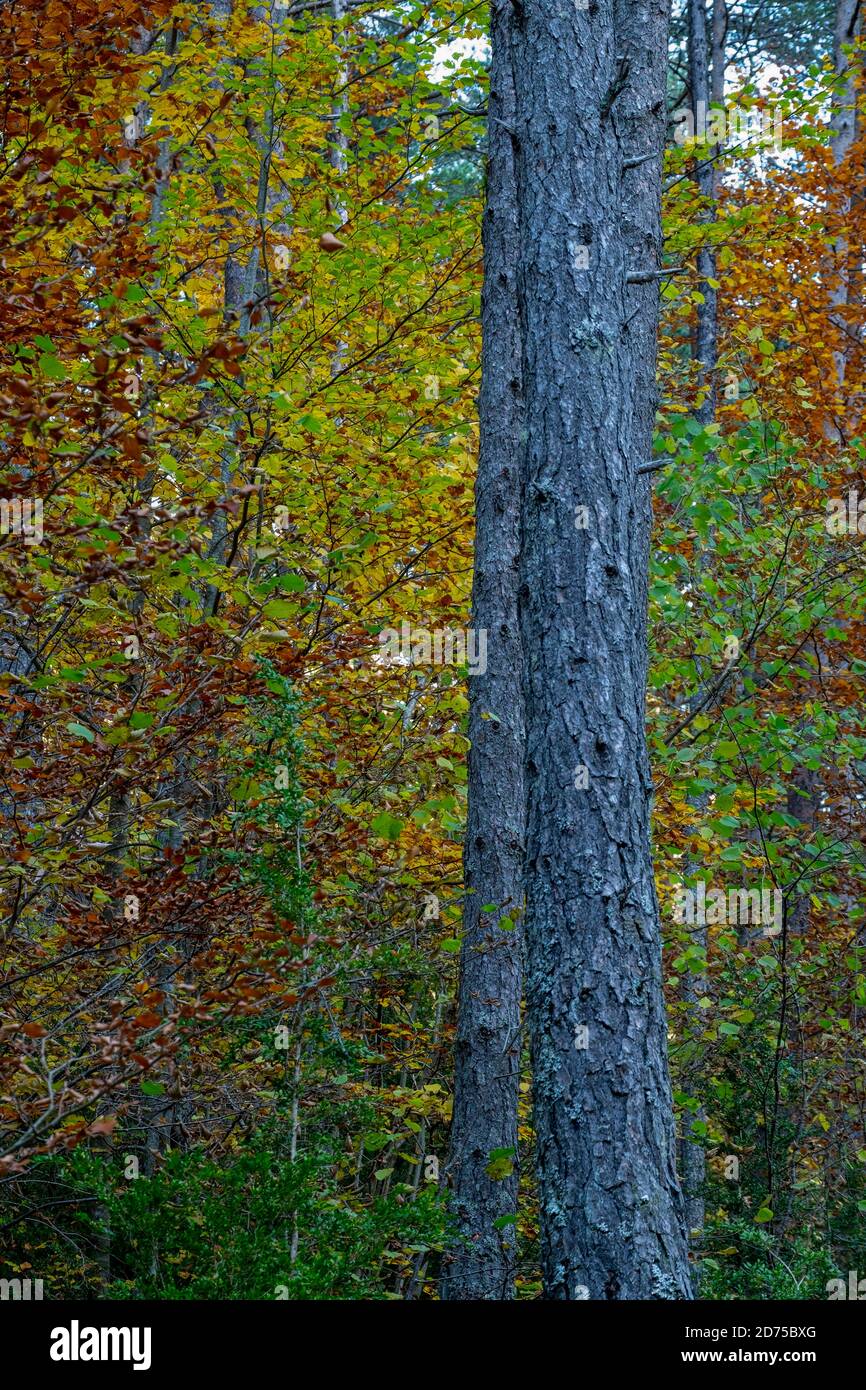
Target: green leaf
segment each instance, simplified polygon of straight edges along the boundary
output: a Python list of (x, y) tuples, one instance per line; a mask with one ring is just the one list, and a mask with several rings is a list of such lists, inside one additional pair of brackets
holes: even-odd
[(253, 800), (262, 795), (262, 785), (252, 777), (239, 777), (231, 781), (228, 786), (229, 793), (234, 801), (243, 802)]
[(79, 723), (75, 722), (69, 722), (66, 726), (69, 732), (79, 735), (91, 743), (94, 741), (95, 735), (93, 731)]
[(281, 620), (291, 619), (298, 611), (297, 605), (284, 600), (272, 600), (265, 605), (263, 609), (263, 615), (266, 617)]
[(313, 414), (306, 414), (299, 418), (299, 425), (310, 432), (318, 434), (322, 432), (322, 420), (317, 416)]
[(489, 1159), (484, 1171), (493, 1181), (500, 1181), (512, 1175), (514, 1168), (513, 1160), (515, 1153), (515, 1148), (497, 1148), (490, 1151)]
[(60, 380), (65, 380), (66, 374), (65, 370), (62, 364), (54, 354), (50, 353), (42, 353), (39, 358), (39, 366), (44, 375), (51, 379)]
[(386, 1132), (371, 1132), (364, 1136), (364, 1147), (367, 1152), (372, 1153), (378, 1152), (385, 1148), (392, 1136)]
[(371, 822), (371, 828), (376, 835), (393, 842), (398, 839), (404, 827), (404, 823), (387, 812), (383, 812)]

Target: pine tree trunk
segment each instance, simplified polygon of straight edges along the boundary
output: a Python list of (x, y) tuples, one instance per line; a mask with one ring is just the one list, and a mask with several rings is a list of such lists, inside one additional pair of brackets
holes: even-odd
[(526, 411), (525, 486), (520, 598), (525, 674), (527, 758), (526, 894), (527, 1002), (531, 1042), (545, 1295), (553, 1299), (670, 1299), (690, 1297), (687, 1249), (676, 1171), (661, 973), (660, 928), (649, 844), (651, 781), (645, 741), (646, 619), (651, 487), (635, 470), (649, 457), (654, 412), (667, 7), (658, 0), (602, 1), (586, 10), (535, 5), (517, 8), (514, 54), (521, 317)]

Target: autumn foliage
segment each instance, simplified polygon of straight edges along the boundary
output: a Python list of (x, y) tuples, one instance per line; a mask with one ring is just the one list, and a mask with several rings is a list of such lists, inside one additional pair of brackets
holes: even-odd
[[(0, 977), (0, 1271), (41, 1270), (60, 1296), (243, 1297), (432, 1297), (447, 1232), (445, 1189), (467, 752), (464, 672), (384, 661), (377, 636), (386, 627), (465, 628), (469, 621), (479, 349), (485, 11), (421, 6), (194, 4), (33, 0), (0, 7), (3, 313), (0, 317), (0, 492), (10, 505), (40, 499), (42, 537), (0, 534), (2, 973)], [(665, 180), (667, 253), (650, 608), (653, 641), (647, 710), (656, 786), (654, 857), (665, 931), (672, 1067), (681, 1132), (708, 1154), (707, 1228), (700, 1253), (710, 1297), (758, 1286), (760, 1296), (811, 1296), (835, 1268), (866, 1266), (858, 1216), (866, 1207), (863, 783), (866, 766), (863, 532), (828, 530), (828, 499), (864, 493), (863, 139), (835, 166), (826, 139), (832, 74), (818, 63), (786, 103), (784, 152), (739, 150), (723, 159), (715, 220), (702, 219), (689, 148), (671, 148)], [(705, 946), (672, 917), (676, 886), (697, 879), (783, 890), (782, 934), (710, 925)], [(715, 246), (721, 309), (717, 423), (698, 426), (692, 343), (702, 237)], [(522, 1128), (519, 1295), (538, 1293), (528, 1103)], [(252, 1212), (258, 1235), (248, 1249), (232, 1243)], [(803, 1291), (778, 1283), (783, 1255)], [(217, 1273), (207, 1230), (216, 1230), (225, 1265)]]

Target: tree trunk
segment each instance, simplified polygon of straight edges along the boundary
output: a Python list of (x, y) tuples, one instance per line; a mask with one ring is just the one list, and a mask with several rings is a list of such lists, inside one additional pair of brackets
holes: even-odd
[[(695, 411), (696, 419), (703, 424), (711, 423), (715, 416), (717, 345), (717, 293), (713, 285), (716, 270), (714, 250), (705, 244), (697, 252), (697, 267), (700, 278), (698, 288), (704, 299), (697, 305), (694, 350), (694, 356), (698, 366), (698, 389), (706, 393)], [(688, 0), (688, 33), (689, 83), (696, 122), (702, 108), (705, 121), (711, 98), (706, 0)], [(695, 172), (695, 181), (703, 203), (699, 220), (704, 223), (711, 223), (715, 216), (713, 204), (716, 180), (715, 163), (719, 149), (704, 148), (699, 155)]]
[[(521, 1046), (522, 942), (524, 797), (521, 651), (517, 612), (520, 510), (519, 450), (522, 425), (521, 346), (517, 301), (516, 256), (519, 235), (512, 135), (516, 101), (512, 63), (514, 16), (511, 0), (494, 0), (491, 8), (492, 60), (490, 79), (488, 180), (484, 228), (483, 344), (472, 624), (488, 633), (488, 670), (470, 679), (468, 816), (464, 855), (465, 894), (449, 1175), (459, 1240), (443, 1269), (443, 1299), (507, 1299), (513, 1295), (515, 1225), (496, 1228), (496, 1221), (517, 1213), (517, 1110)], [(495, 1150), (503, 1150), (492, 1176), (487, 1170)]]
[[(707, 21), (706, 0), (689, 0), (688, 15), (689, 82), (696, 119), (700, 102), (707, 112), (710, 102), (724, 103), (724, 84), (726, 11), (723, 0), (715, 0), (712, 16), (712, 65)], [(698, 388), (707, 391), (695, 410), (695, 419), (704, 426), (715, 421), (718, 320), (717, 292), (709, 282), (715, 277), (715, 255), (711, 247), (703, 247), (698, 251), (697, 265), (703, 302), (697, 305), (693, 353), (698, 365)], [(694, 1115), (689, 1110), (683, 1114), (679, 1153), (679, 1170), (684, 1194), (686, 1226), (692, 1245), (701, 1241), (705, 1215), (704, 1192), (706, 1177), (706, 1152), (702, 1142), (691, 1139), (692, 1121), (706, 1122), (706, 1113), (702, 1105)], [(705, 972), (692, 970), (691, 963), (683, 970), (681, 991), (685, 1009), (686, 1053), (691, 1069), (698, 1050), (697, 1043), (703, 1029), (701, 1000), (706, 990)], [(694, 178), (704, 203), (700, 220), (709, 223), (715, 220), (715, 197), (719, 179), (718, 146), (700, 156)], [(696, 924), (689, 933), (688, 946), (700, 948), (706, 957), (708, 938), (706, 923)], [(686, 798), (700, 820), (706, 811), (707, 795)], [(684, 873), (685, 882), (691, 887), (700, 870), (699, 863), (687, 861)], [(703, 706), (707, 689), (703, 684), (691, 701), (691, 709)], [(698, 560), (699, 569), (705, 569), (708, 557), (706, 551)]]
[(851, 64), (849, 55), (843, 51), (846, 46), (854, 44), (860, 36), (861, 28), (860, 0), (836, 0), (834, 23), (833, 50), (834, 66), (836, 76), (845, 79), (834, 99), (831, 124), (834, 132), (831, 143), (834, 161), (837, 166), (843, 162), (857, 137), (858, 128), (856, 101), (855, 70)]
[(519, 283), (526, 411), (525, 483), (520, 598), (525, 674), (527, 761), (526, 895), (527, 1003), (531, 1043), (545, 1294), (551, 1299), (670, 1299), (690, 1297), (687, 1248), (676, 1171), (661, 971), (660, 928), (649, 843), (651, 781), (645, 741), (646, 605), (651, 512), (649, 483), (635, 471), (649, 457), (654, 413), (667, 8), (663, 0), (603, 0), (589, 9), (516, 8), (515, 65)]
[(712, 27), (711, 102), (724, 105), (725, 91), (726, 44), (728, 24), (728, 15), (725, 0), (713, 0), (712, 13)]
[[(860, 0), (836, 0), (833, 42), (834, 69), (837, 77), (842, 80), (833, 100), (831, 149), (836, 168), (844, 164), (858, 136), (857, 91), (857, 72), (844, 48), (858, 40), (861, 33)], [(848, 239), (844, 233), (837, 238), (835, 246), (836, 282), (831, 292), (832, 320), (842, 332), (841, 345), (833, 355), (840, 394), (836, 421), (828, 421), (825, 432), (830, 440), (843, 440), (846, 434), (845, 423), (847, 419), (844, 391), (848, 353), (845, 334), (847, 326), (846, 311), (851, 294), (851, 283), (855, 269)], [(852, 212), (852, 200), (846, 197), (839, 208), (840, 214), (846, 221)]]

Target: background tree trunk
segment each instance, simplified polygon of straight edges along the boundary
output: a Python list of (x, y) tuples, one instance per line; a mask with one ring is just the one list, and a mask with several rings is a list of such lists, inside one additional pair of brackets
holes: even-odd
[[(837, 167), (843, 166), (858, 136), (857, 88), (858, 68), (843, 49), (859, 40), (862, 26), (860, 0), (836, 0), (833, 41), (834, 70), (841, 82), (835, 96), (831, 118), (832, 129), (831, 146), (834, 162)], [(835, 253), (837, 281), (831, 292), (832, 320), (845, 332), (846, 326), (846, 311), (856, 270), (848, 238), (843, 234), (836, 240)], [(844, 337), (834, 359), (840, 394), (837, 421), (828, 423), (827, 433), (830, 439), (842, 439), (846, 433), (844, 425), (847, 415), (844, 392), (848, 353)], [(852, 202), (849, 198), (844, 200), (839, 210), (844, 219), (851, 214)]]
[(712, 49), (711, 72), (711, 99), (713, 103), (723, 104), (725, 95), (726, 42), (728, 25), (728, 15), (725, 0), (713, 0), (712, 11), (712, 36), (711, 41)]
[[(517, 606), (521, 498), (519, 460), (522, 425), (521, 341), (516, 288), (517, 206), (513, 138), (516, 101), (512, 63), (514, 24), (512, 0), (495, 0), (491, 8), (492, 62), (490, 79), (488, 183), (484, 227), (483, 341), (472, 624), (488, 633), (488, 671), (469, 680), (469, 802), (464, 854), (465, 897), (449, 1173), (460, 1242), (444, 1268), (442, 1296), (448, 1299), (507, 1299), (513, 1295), (516, 1227), (511, 1223), (498, 1230), (494, 1222), (517, 1211), (517, 1111), (521, 1048), (523, 860), (524, 824), (522, 662)], [(495, 1177), (486, 1171), (495, 1150), (503, 1150)]]
[[(688, 13), (689, 84), (696, 121), (700, 102), (707, 114), (710, 103), (724, 103), (724, 81), (726, 12), (724, 0), (715, 0), (712, 15), (712, 56), (708, 29), (706, 0), (689, 0)], [(695, 420), (704, 425), (714, 422), (716, 414), (716, 374), (718, 358), (718, 303), (716, 290), (710, 282), (717, 275), (713, 248), (705, 246), (698, 251), (697, 264), (703, 301), (697, 305), (693, 350), (698, 369), (698, 386), (707, 392), (695, 409)], [(693, 1115), (689, 1110), (683, 1113), (679, 1153), (679, 1170), (684, 1194), (686, 1226), (692, 1245), (701, 1241), (705, 1215), (704, 1188), (706, 1177), (706, 1152), (703, 1144), (689, 1137), (693, 1120), (706, 1121), (706, 1110), (702, 1107)], [(699, 1051), (697, 1043), (703, 1029), (701, 1002), (707, 984), (705, 971), (695, 971), (690, 961), (682, 973), (682, 996), (685, 1008), (687, 1058), (692, 1070)], [(715, 201), (720, 173), (718, 163), (721, 152), (718, 146), (701, 152), (695, 172), (695, 182), (705, 204), (701, 220), (710, 223), (715, 220)], [(701, 949), (706, 956), (708, 941), (706, 922), (693, 925), (686, 945)], [(685, 864), (684, 881), (691, 887), (702, 866), (692, 859)], [(698, 819), (706, 812), (706, 795), (687, 798)], [(691, 701), (691, 710), (703, 706), (707, 689), (703, 683)], [(706, 555), (699, 560), (701, 569), (706, 568)]]
[[(698, 287), (704, 299), (697, 305), (694, 350), (694, 356), (698, 366), (698, 387), (707, 393), (695, 411), (699, 423), (711, 423), (715, 415), (717, 344), (717, 293), (713, 284), (716, 272), (714, 251), (711, 246), (703, 245), (697, 253)], [(711, 92), (706, 0), (688, 0), (688, 21), (689, 84), (696, 126), (702, 109), (706, 121), (711, 99), (715, 99)], [(699, 156), (695, 172), (695, 181), (701, 197), (705, 201), (700, 220), (705, 223), (714, 221), (713, 201), (716, 181), (715, 159), (719, 150), (703, 148)]]

